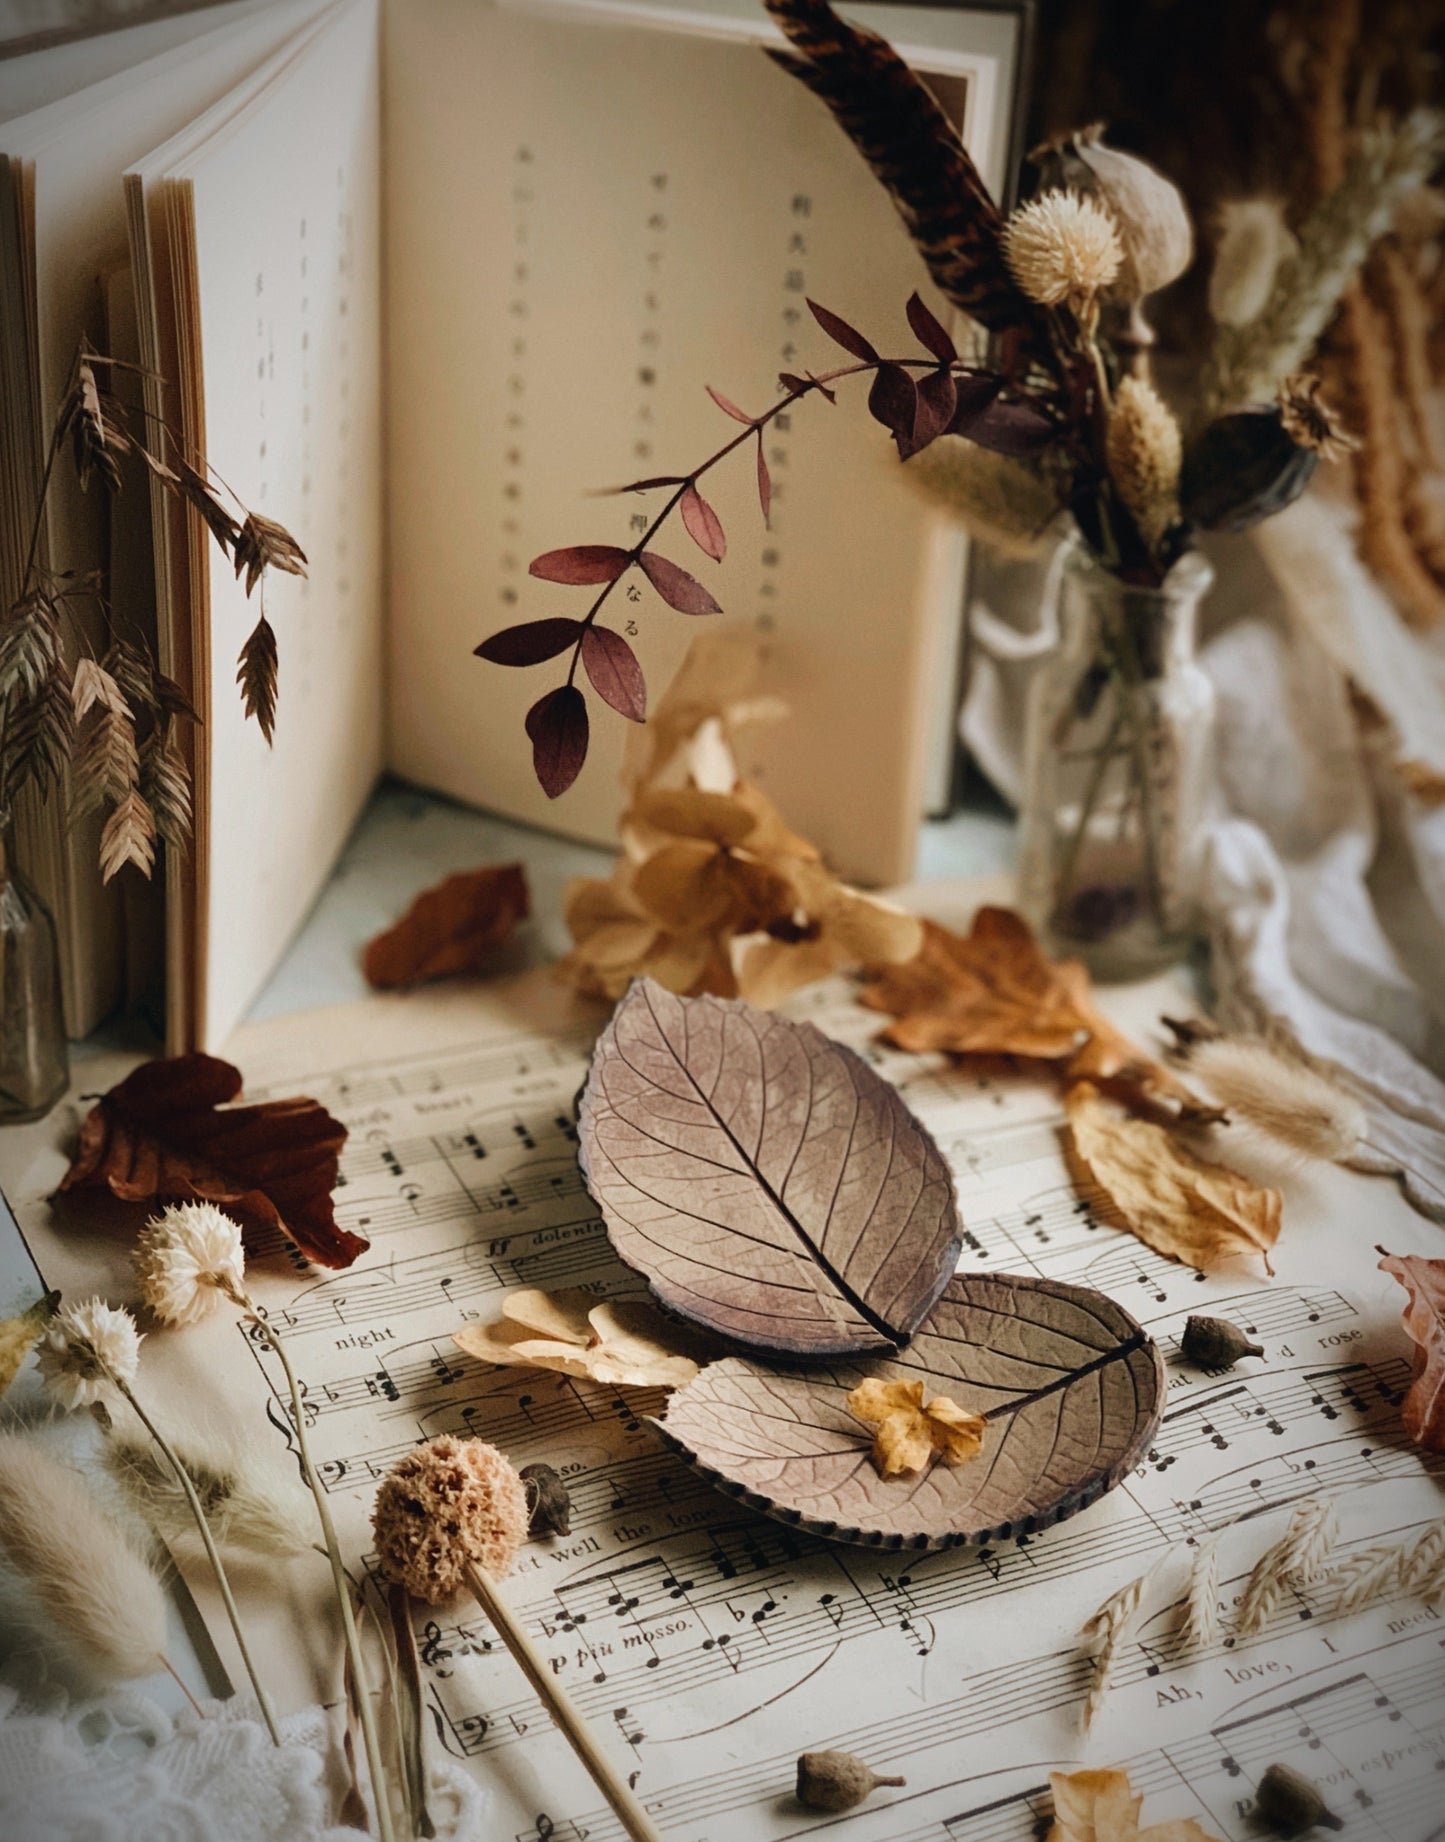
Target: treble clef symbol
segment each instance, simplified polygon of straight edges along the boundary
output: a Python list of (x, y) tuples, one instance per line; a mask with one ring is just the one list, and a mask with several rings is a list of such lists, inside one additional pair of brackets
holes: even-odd
[(436, 1670), (438, 1675), (444, 1677), (448, 1676), (453, 1672), (441, 1666), (453, 1656), (451, 1650), (444, 1645), (440, 1628), (435, 1621), (428, 1621), (421, 1634), (420, 1654), (423, 1664)]

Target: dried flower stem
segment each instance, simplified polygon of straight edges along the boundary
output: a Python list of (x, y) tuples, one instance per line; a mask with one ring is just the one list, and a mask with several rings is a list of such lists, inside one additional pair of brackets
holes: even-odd
[(247, 1293), (239, 1290), (231, 1294), (275, 1354), (282, 1367), (291, 1396), (293, 1420), (302, 1469), (314, 1499), (341, 1615), (347, 1660), (356, 1685), (356, 1699), (372, 1787), (374, 1809), (380, 1842), (396, 1842), (376, 1721), (352, 1605), (350, 1588), (334, 1525), (324, 1491), (308, 1447), (304, 1399), (283, 1341)]
[[(573, 647), (566, 683), (572, 686), (581, 657), (584, 636), (613, 591), (631, 570), (639, 566), (644, 551), (685, 497), (698, 481), (745, 443), (756, 438), (761, 446), (762, 431), (776, 418), (814, 390), (828, 394), (828, 387), (839, 380), (876, 372), (888, 365), (925, 372), (938, 370), (937, 361), (911, 358), (876, 359), (810, 376), (787, 388), (777, 402), (757, 417), (749, 418), (745, 428), (690, 472), (675, 478), (661, 478), (645, 484), (673, 486), (671, 495), (628, 553), (628, 560), (621, 570), (604, 584), (582, 620), (582, 631)], [(960, 361), (950, 369), (966, 375), (973, 368)], [(645, 489), (640, 485), (618, 489), (625, 492)]]
[(173, 1470), (190, 1507), (242, 1659), (273, 1744), (279, 1747), (282, 1743), (274, 1713), (248, 1646), (239, 1612), (218, 1550), (204, 1510), (185, 1465), (158, 1427), (150, 1418), (127, 1383), (116, 1377), (115, 1385)]

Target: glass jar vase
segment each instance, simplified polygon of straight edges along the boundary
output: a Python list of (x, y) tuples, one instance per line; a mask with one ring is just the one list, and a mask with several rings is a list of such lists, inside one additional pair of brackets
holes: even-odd
[(1214, 687), (1195, 659), (1196, 614), (1214, 572), (1196, 552), (1184, 555), (1160, 587), (1131, 586), (1109, 573), (1075, 540), (1061, 571), (1059, 644), (1037, 670), (1028, 700), (1024, 789), (1020, 818), (1019, 905), (1052, 954), (1080, 958), (1099, 979), (1141, 978), (1183, 957), (1197, 937), (1200, 852), (1213, 782)]
[(0, 843), (0, 1123), (14, 1123), (41, 1117), (62, 1097), (68, 1085), (68, 1055), (62, 1003), (59, 951), (54, 919), (34, 888), (8, 857)]

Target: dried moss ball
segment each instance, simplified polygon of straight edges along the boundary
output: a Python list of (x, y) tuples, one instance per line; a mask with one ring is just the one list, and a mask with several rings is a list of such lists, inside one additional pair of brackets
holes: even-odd
[(409, 1452), (392, 1468), (378, 1490), (372, 1515), (377, 1551), (383, 1570), (415, 1597), (433, 1605), (453, 1598), (464, 1585), (469, 1563), (496, 1578), (507, 1574), (527, 1533), (528, 1517), (525, 1487), (516, 1469), (494, 1445), (444, 1434)]

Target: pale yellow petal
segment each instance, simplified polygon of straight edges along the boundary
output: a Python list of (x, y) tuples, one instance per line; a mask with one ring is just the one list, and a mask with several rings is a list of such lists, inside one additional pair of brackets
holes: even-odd
[(857, 1385), (847, 1396), (848, 1410), (865, 1423), (878, 1424), (893, 1412), (906, 1409), (922, 1412), (925, 1386), (922, 1381), (886, 1380), (878, 1377), (869, 1377)]
[(955, 1465), (965, 1462), (975, 1456), (981, 1448), (987, 1423), (984, 1419), (946, 1396), (936, 1396), (928, 1404), (926, 1411), (934, 1451), (948, 1464)]
[(901, 1408), (883, 1418), (875, 1436), (872, 1449), (873, 1461), (884, 1478), (915, 1472), (926, 1466), (932, 1455), (933, 1447), (928, 1420), (915, 1408)]
[(772, 1009), (793, 992), (830, 975), (847, 963), (832, 942), (823, 937), (791, 943), (764, 936), (748, 943), (739, 954), (737, 972), (739, 995), (757, 1008)]
[(539, 1335), (586, 1348), (594, 1340), (588, 1315), (597, 1302), (596, 1295), (580, 1287), (566, 1287), (549, 1291), (537, 1288), (520, 1288), (505, 1295), (501, 1303), (503, 1316)]
[(1106, 1769), (1050, 1774), (1055, 1817), (1047, 1842), (1132, 1842), (1137, 1835), (1142, 1796), (1131, 1791), (1127, 1771)]
[(650, 825), (672, 836), (706, 841), (721, 846), (733, 846), (743, 843), (755, 829), (757, 821), (748, 806), (731, 795), (686, 787), (678, 789), (651, 788), (639, 794), (628, 817), (630, 821)]

